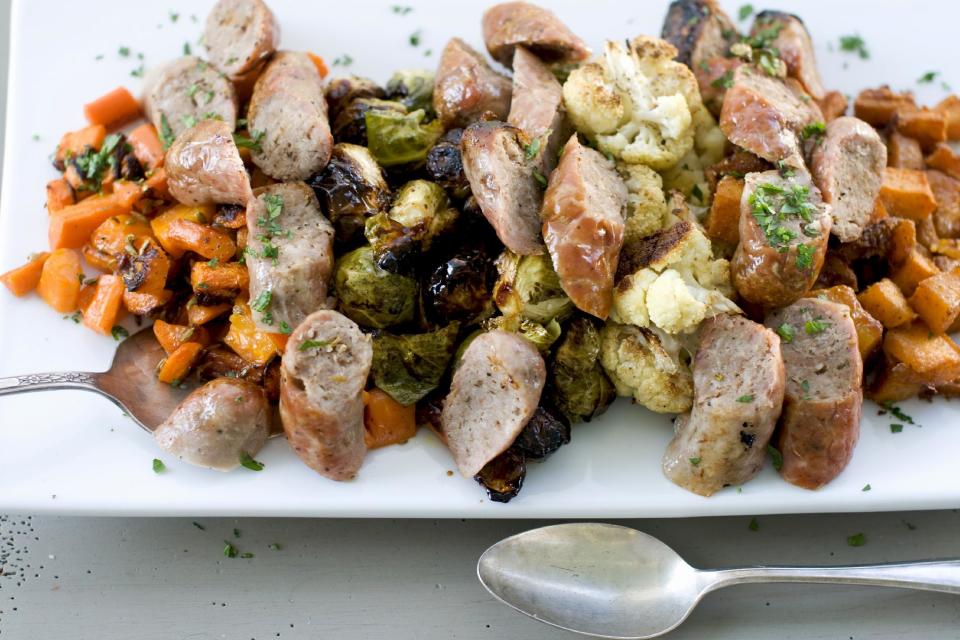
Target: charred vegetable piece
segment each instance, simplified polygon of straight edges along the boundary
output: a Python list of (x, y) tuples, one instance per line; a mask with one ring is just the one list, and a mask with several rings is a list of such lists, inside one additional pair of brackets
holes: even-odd
[(366, 219), (381, 211), (386, 211), (391, 197), (389, 188), (382, 170), (368, 150), (364, 147), (347, 143), (334, 145), (330, 162), (322, 172), (309, 179), (308, 183), (314, 190), (335, 229), (335, 239), (341, 247), (355, 246), (362, 238)]
[(414, 317), (418, 284), (414, 278), (388, 272), (380, 268), (376, 263), (372, 247), (361, 247), (343, 256), (335, 266), (334, 287), (339, 309), (342, 313), (362, 326), (381, 329), (411, 321)]
[(488, 462), (474, 478), (486, 489), (490, 501), (507, 503), (520, 492), (526, 473), (525, 455), (516, 448), (512, 447)]
[(373, 155), (382, 166), (387, 167), (410, 164), (419, 164), (424, 162), (428, 152), (443, 133), (443, 126), (438, 119), (424, 124), (425, 113), (421, 108), (408, 114), (385, 110), (368, 110), (365, 115), (368, 147)]
[(542, 402), (514, 443), (513, 447), (522, 451), (527, 459), (538, 460), (545, 458), (557, 450), (563, 445), (568, 444), (571, 439), (570, 423), (564, 415), (554, 407), (545, 406)]
[(488, 330), (499, 329), (518, 334), (527, 340), (541, 352), (546, 352), (560, 337), (562, 329), (557, 319), (552, 319), (544, 324), (539, 323), (520, 316), (512, 315), (510, 316), (497, 316), (487, 321), (485, 325)]
[(559, 278), (552, 266), (549, 256), (545, 255), (520, 256), (507, 250), (497, 260), (497, 268), (500, 275), (494, 289), (494, 301), (504, 315), (519, 315), (544, 325), (554, 319), (559, 321), (568, 317), (573, 310), (573, 303), (562, 289)]
[(373, 356), (372, 375), (376, 386), (385, 392), (402, 405), (412, 405), (437, 388), (454, 353), (459, 324), (455, 322), (434, 332), (412, 335), (396, 335), (384, 332), (375, 335), (373, 342)]
[(330, 121), (334, 121), (348, 104), (356, 98), (373, 98), (382, 99), (385, 95), (385, 91), (371, 79), (355, 76), (332, 79), (327, 86), (325, 91)]
[(406, 183), (396, 198), (388, 214), (378, 214), (367, 221), (365, 234), (374, 250), (379, 266), (390, 271), (400, 272), (412, 256), (430, 248), (434, 238), (452, 227), (459, 213), (451, 204), (442, 187), (426, 180), (416, 180)]
[(347, 142), (366, 146), (368, 142), (366, 114), (371, 111), (391, 113), (402, 115), (407, 113), (406, 107), (400, 102), (384, 100), (373, 98), (358, 98), (347, 103), (332, 122), (332, 133), (337, 143)]
[(459, 199), (467, 198), (471, 188), (464, 172), (460, 146), (463, 129), (453, 129), (446, 132), (442, 138), (428, 151), (426, 162), (426, 171), (430, 178), (445, 188), (452, 197)]
[(432, 101), (434, 82), (434, 74), (431, 70), (419, 69), (410, 69), (396, 71), (388, 81), (386, 87), (387, 99), (399, 101), (410, 111), (422, 109), (429, 114), (432, 110)]
[(550, 386), (548, 390), (554, 404), (571, 423), (586, 422), (603, 413), (616, 397), (616, 389), (605, 373), (599, 361), (601, 345), (600, 334), (593, 322), (584, 316), (572, 319), (555, 351), (555, 355), (549, 369)]
[(425, 316), (430, 322), (439, 323), (455, 320), (470, 324), (493, 313), (491, 287), (495, 274), (492, 262), (485, 251), (481, 249), (470, 249), (459, 252), (435, 268), (426, 278), (423, 290), (423, 299)]

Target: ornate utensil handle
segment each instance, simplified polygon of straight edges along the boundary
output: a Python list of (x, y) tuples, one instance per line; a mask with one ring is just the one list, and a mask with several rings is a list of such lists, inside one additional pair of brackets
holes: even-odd
[(80, 389), (102, 393), (97, 384), (97, 379), (99, 374), (83, 372), (57, 372), (53, 373), (40, 373), (0, 378), (0, 396), (18, 393), (59, 389)]

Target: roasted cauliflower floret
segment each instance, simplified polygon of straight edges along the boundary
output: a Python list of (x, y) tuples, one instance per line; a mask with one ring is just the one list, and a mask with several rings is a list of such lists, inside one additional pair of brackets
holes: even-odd
[(700, 228), (689, 220), (680, 220), (670, 227), (626, 246), (621, 256), (621, 272), (626, 274), (619, 281), (614, 291), (611, 318), (617, 322), (644, 327), (656, 327), (670, 334), (693, 332), (704, 319), (722, 313), (740, 313), (739, 309), (730, 299), (734, 292), (730, 283), (729, 264), (726, 259), (714, 259), (710, 242)]
[(629, 164), (644, 164), (659, 170), (673, 166), (694, 146), (694, 115), (704, 110), (694, 75), (686, 66), (673, 60), (678, 51), (669, 43), (652, 37), (641, 36), (628, 45), (620, 42), (607, 41), (602, 59), (583, 66), (571, 73), (563, 87), (564, 104), (572, 122), (577, 130), (593, 140), (599, 150)]
[(668, 209), (663, 187), (663, 180), (657, 172), (645, 165), (620, 163), (617, 168), (628, 190), (627, 211), (624, 235), (625, 242), (629, 243), (651, 234), (663, 227), (668, 213)]
[(634, 398), (637, 403), (653, 411), (663, 413), (683, 413), (692, 407), (693, 388), (689, 354), (683, 348), (679, 341), (650, 329), (616, 324), (608, 322), (601, 331), (601, 364), (617, 390), (618, 395)]
[(694, 140), (694, 147), (684, 155), (676, 165), (662, 171), (663, 185), (666, 191), (680, 191), (689, 203), (698, 207), (708, 207), (713, 200), (709, 182), (705, 176), (705, 169), (723, 159), (726, 142), (726, 138), (713, 117), (706, 108), (701, 107), (693, 112)]

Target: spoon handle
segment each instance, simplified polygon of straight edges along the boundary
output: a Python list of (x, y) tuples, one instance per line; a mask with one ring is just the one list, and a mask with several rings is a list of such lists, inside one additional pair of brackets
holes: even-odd
[(703, 572), (713, 579), (710, 590), (736, 584), (778, 582), (827, 583), (895, 587), (960, 594), (960, 559), (916, 562), (828, 567), (746, 567)]
[(97, 384), (97, 379), (99, 374), (83, 372), (56, 372), (54, 373), (40, 373), (6, 377), (0, 377), (0, 396), (21, 393), (57, 389), (80, 389), (102, 393)]

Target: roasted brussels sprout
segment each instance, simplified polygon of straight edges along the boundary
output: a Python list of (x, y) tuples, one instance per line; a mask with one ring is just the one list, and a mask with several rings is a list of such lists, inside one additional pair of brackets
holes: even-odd
[(331, 122), (337, 117), (346, 105), (356, 98), (385, 98), (385, 91), (371, 79), (355, 76), (350, 76), (332, 79), (326, 88), (325, 93), (328, 109), (328, 115)]
[(494, 289), (494, 301), (504, 315), (515, 315), (522, 316), (538, 323), (545, 324), (554, 319), (561, 321), (573, 312), (573, 304), (561, 287), (560, 281), (547, 255), (520, 256), (507, 250), (497, 259), (497, 268), (500, 275)]
[(616, 389), (605, 373), (599, 361), (601, 342), (600, 334), (592, 320), (579, 315), (569, 322), (557, 347), (549, 371), (549, 385), (547, 393), (556, 406), (571, 423), (588, 421), (604, 412), (616, 396)]
[(431, 179), (446, 189), (451, 196), (459, 200), (467, 197), (470, 193), (470, 185), (464, 173), (460, 145), (463, 129), (453, 129), (446, 132), (441, 138), (428, 152), (426, 162), (426, 170)]
[(354, 250), (340, 258), (335, 268), (334, 279), (334, 289), (340, 311), (362, 326), (381, 329), (409, 322), (414, 318), (417, 284), (414, 278), (388, 272), (378, 267), (371, 248), (366, 246)]
[(374, 156), (382, 166), (387, 167), (410, 164), (423, 164), (428, 152), (443, 132), (443, 126), (437, 119), (424, 124), (425, 112), (421, 109), (405, 114), (396, 110), (369, 109), (365, 112), (367, 139), (367, 145)]
[(570, 424), (566, 417), (556, 408), (542, 404), (537, 408), (533, 416), (518, 436), (513, 445), (524, 453), (526, 458), (536, 460), (543, 459), (564, 445), (570, 442), (571, 436)]
[(439, 330), (427, 333), (412, 335), (396, 335), (384, 332), (375, 335), (373, 341), (373, 363), (371, 371), (375, 385), (403, 405), (412, 405), (437, 388), (455, 351), (459, 325), (455, 322)]
[(388, 113), (403, 115), (407, 113), (406, 109), (400, 102), (371, 98), (356, 98), (345, 104), (336, 117), (331, 119), (331, 131), (336, 142), (346, 142), (366, 146), (368, 143), (366, 114), (369, 112)]
[(410, 70), (398, 70), (388, 81), (386, 87), (387, 99), (399, 101), (410, 111), (422, 109), (429, 114), (432, 110), (432, 100), (434, 85), (434, 72), (424, 69), (414, 69)]
[(323, 171), (308, 180), (335, 229), (337, 244), (348, 247), (356, 245), (362, 238), (366, 218), (388, 209), (391, 195), (382, 170), (368, 150), (364, 147), (347, 143), (334, 144), (330, 161)]
[(424, 315), (429, 322), (440, 324), (451, 320), (455, 320), (470, 324), (490, 316), (494, 311), (491, 291), (495, 273), (494, 267), (486, 252), (481, 248), (473, 248), (458, 252), (435, 268), (426, 276), (423, 289), (423, 301)]
[(498, 316), (488, 320), (484, 323), (486, 330), (500, 329), (517, 333), (528, 340), (541, 352), (546, 352), (560, 336), (562, 331), (560, 324), (554, 318), (545, 324), (541, 324), (520, 316), (512, 315), (510, 316)]
[(485, 488), (491, 501), (506, 503), (518, 494), (522, 487), (526, 472), (525, 456), (517, 447), (511, 447), (487, 463), (474, 478)]

